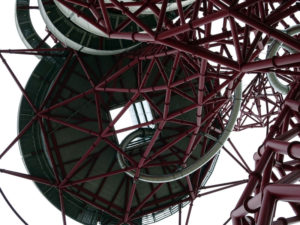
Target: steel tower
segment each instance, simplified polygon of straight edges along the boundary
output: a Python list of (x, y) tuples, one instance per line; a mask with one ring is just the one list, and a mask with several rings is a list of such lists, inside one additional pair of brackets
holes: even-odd
[[(26, 49), (0, 49), (2, 64), (22, 94), (18, 115), (18, 133), (0, 152), (0, 159), (3, 163), (15, 144), (19, 144), (21, 154), (28, 173), (23, 173), (0, 167), (1, 174), (32, 180), (45, 198), (61, 211), (63, 224), (67, 224), (66, 215), (83, 224), (152, 224), (178, 212), (178, 224), (182, 224), (182, 208), (189, 208), (184, 224), (189, 224), (192, 208), (197, 198), (243, 184), (245, 184), (243, 193), (233, 193), (240, 196), (228, 219), (224, 224), (245, 225), (292, 224), (300, 220), (300, 187), (297, 183), (300, 177), (299, 112), (300, 108), (299, 65), (300, 3), (295, 0), (248, 0), (243, 1), (229, 0), (150, 0), (146, 1), (90, 0), (38, 0), (37, 7), (29, 0), (16, 0), (15, 16), (17, 29)], [(253, 149), (255, 165), (251, 170), (244, 159), (241, 152), (229, 138), (232, 131), (241, 132), (250, 128), (266, 128), (266, 137), (258, 149)], [(217, 163), (220, 151), (226, 151), (249, 175), (249, 179), (206, 185)], [(39, 62), (32, 71), (26, 85), (21, 85), (21, 77), (15, 71), (16, 66), (7, 59), (11, 54), (37, 57)], [(289, 202), (293, 216), (283, 215), (279, 219), (274, 218), (277, 201)], [(44, 37), (38, 30), (30, 16), (33, 9), (40, 12), (46, 31)], [(0, 188), (3, 197), (22, 222), (26, 224)], [(227, 142), (235, 152), (235, 157), (225, 146)], [(254, 141), (255, 137), (247, 137), (249, 143)]]

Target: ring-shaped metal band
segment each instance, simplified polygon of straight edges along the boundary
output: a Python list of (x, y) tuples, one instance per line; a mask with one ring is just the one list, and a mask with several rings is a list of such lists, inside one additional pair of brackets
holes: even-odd
[(287, 149), (287, 153), (289, 157), (295, 160), (299, 160), (299, 158), (293, 156), (291, 152), (291, 148), (296, 144), (300, 144), (300, 142), (296, 141), (293, 142), (292, 142), (288, 145)]
[[(153, 175), (140, 173), (138, 180), (146, 182), (151, 183), (163, 183), (175, 181), (183, 178), (198, 170), (211, 160), (213, 157), (217, 155), (220, 149), (229, 136), (235, 124), (240, 109), (242, 97), (241, 81), (236, 88), (234, 94), (233, 103), (233, 107), (227, 124), (223, 131), (222, 135), (220, 137), (209, 151), (199, 159), (192, 164), (180, 170), (173, 173), (160, 175)], [(121, 149), (122, 147), (123, 151), (133, 138), (137, 136), (137, 134), (141, 131), (137, 130), (130, 134), (123, 140), (121, 144)], [(119, 164), (122, 169), (126, 168), (127, 166), (123, 157), (117, 152), (117, 159)], [(130, 171), (125, 171), (126, 174), (134, 179), (136, 173), (135, 169)]]
[[(49, 30), (60, 42), (69, 47), (77, 51), (92, 55), (114, 55), (119, 54), (132, 49), (141, 43), (138, 43), (128, 47), (116, 49), (99, 49), (98, 47), (91, 45), (89, 41), (82, 43), (83, 39), (79, 41), (77, 40), (77, 36), (74, 36), (68, 35), (61, 31), (50, 16), (49, 15), (49, 11), (46, 10), (44, 0), (38, 0), (38, 4), (40, 11), (41, 15)], [(92, 33), (81, 28), (74, 24), (58, 9), (56, 10), (61, 14), (61, 18), (64, 18), (62, 19), (69, 22), (65, 23), (69, 26), (68, 30), (80, 30), (85, 38), (87, 34), (92, 36)], [(106, 38), (104, 37), (100, 37), (99, 35), (99, 38)], [(106, 39), (109, 40), (113, 40), (111, 39)]]
[[(44, 49), (51, 49), (51, 48), (40, 36), (35, 29), (31, 19), (30, 12), (30, 0), (25, 1), (23, 0), (16, 0), (15, 17), (16, 27), (20, 37), (25, 46), (29, 49), (43, 48)], [(38, 58), (42, 58), (42, 56), (38, 55), (35, 56)]]
[(258, 209), (260, 208), (254, 209), (250, 209), (247, 204), (253, 197), (249, 196), (251, 197), (246, 198), (244, 202), (243, 201), (243, 205), (246, 211), (250, 213), (255, 213), (260, 210)]
[[(270, 72), (266, 74), (270, 83), (274, 89), (282, 94), (286, 95), (290, 89), (288, 85), (286, 85), (279, 81), (279, 80), (274, 72)], [(276, 40), (274, 40), (270, 45), (269, 50), (268, 48), (266, 59), (271, 58), (273, 66), (276, 68), (278, 67), (275, 62), (274, 59), (275, 56), (281, 46), (290, 52), (295, 52), (295, 50), (285, 45), (281, 45), (283, 44)], [(300, 25), (296, 25), (294, 26), (289, 28), (283, 31), (285, 33), (292, 36), (293, 35), (300, 33)]]

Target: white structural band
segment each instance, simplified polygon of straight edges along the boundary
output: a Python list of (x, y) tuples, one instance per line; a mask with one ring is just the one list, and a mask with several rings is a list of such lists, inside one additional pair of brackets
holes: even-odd
[[(266, 74), (270, 83), (275, 90), (284, 95), (285, 95), (289, 92), (289, 88), (290, 89), (288, 85), (284, 84), (279, 80), (274, 72), (270, 72)], [(274, 40), (271, 44), (269, 49), (268, 50), (266, 58), (271, 58), (275, 56), (281, 47), (287, 50), (291, 53), (296, 53), (296, 50), (292, 49), (276, 40)], [(291, 36), (300, 33), (300, 25), (296, 25), (285, 30), (284, 32), (289, 35)]]
[[(26, 47), (28, 49), (34, 49), (41, 44), (43, 48), (50, 48), (46, 42), (43, 42), (42, 38), (39, 35), (34, 28), (33, 24), (32, 23), (29, 10), (30, 0), (26, 1), (17, 0), (16, 2), (15, 13), (15, 21), (17, 30), (20, 37), (23, 43)], [(18, 12), (19, 8), (22, 8), (20, 7), (24, 7), (24, 9), (22, 9), (22, 15)], [(37, 54), (36, 57), (40, 59), (43, 57)], [(36, 51), (33, 52), (37, 53)], [(26, 16), (23, 15), (25, 14)]]
[(74, 50), (88, 54), (95, 55), (112, 55), (119, 54), (123, 52), (127, 51), (137, 46), (137, 45), (132, 46), (128, 48), (124, 48), (115, 50), (105, 50), (92, 48), (85, 46), (84, 46), (80, 43), (74, 41), (58, 30), (48, 16), (43, 4), (42, 0), (38, 0), (38, 3), (41, 14), (49, 30), (58, 40)]
[(25, 37), (21, 28), (19, 22), (17, 14), (17, 12), (15, 12), (15, 17), (16, 27), (19, 35), (23, 43), (26, 47), (28, 49), (33, 49), (34, 47), (29, 43)]
[[(242, 88), (241, 82), (237, 87), (234, 93), (233, 106), (228, 122), (225, 127), (221, 136), (215, 143), (211, 149), (203, 156), (192, 164), (185, 168), (181, 170), (174, 173), (159, 175), (153, 175), (142, 173), (141, 172), (137, 180), (152, 183), (163, 183), (175, 181), (183, 178), (198, 170), (211, 160), (219, 151), (221, 147), (222, 147), (229, 136), (234, 126), (238, 116), (240, 110), (242, 97)], [(131, 134), (126, 137), (121, 144), (121, 148), (125, 151), (126, 146), (136, 137), (140, 135), (146, 131), (146, 135), (152, 135), (150, 129), (145, 129), (145, 131), (139, 130), (135, 131)], [(119, 165), (123, 169), (127, 167), (126, 163), (123, 157), (117, 152), (117, 157)], [(134, 177), (136, 172), (135, 170), (134, 170), (124, 172), (131, 177)]]
[[(54, 2), (63, 14), (68, 18), (75, 24), (89, 32), (99, 36), (106, 37), (108, 37), (108, 35), (100, 30), (95, 26), (77, 14), (61, 3), (56, 0), (54, 0)], [(172, 2), (174, 3), (168, 3), (166, 11), (169, 12), (176, 10), (178, 7), (176, 2)], [(182, 1), (182, 7), (186, 7), (194, 2), (194, 0), (186, 0)], [(145, 9), (141, 14), (142, 15), (152, 15), (153, 11), (149, 9)], [(141, 7), (138, 6), (132, 6), (128, 7), (131, 12), (133, 13)], [(124, 0), (121, 2), (134, 2), (136, 1), (128, 0)], [(156, 5), (159, 9), (161, 8), (161, 4), (156, 4)], [(112, 3), (108, 0), (103, 1), (106, 3)]]
[(75, 24), (82, 28), (83, 29), (89, 32), (102, 37), (108, 37), (108, 35), (86, 20), (78, 15), (68, 8), (61, 3), (56, 0), (54, 0), (54, 2), (60, 11)]

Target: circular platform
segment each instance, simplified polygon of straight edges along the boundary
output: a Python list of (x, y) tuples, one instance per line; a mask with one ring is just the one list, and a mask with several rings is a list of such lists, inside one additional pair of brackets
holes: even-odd
[[(93, 56), (81, 54), (76, 54), (71, 57), (44, 57), (35, 69), (26, 87), (29, 96), (39, 113), (34, 112), (24, 97), (22, 101), (19, 116), (19, 130), (25, 127), (27, 123), (36, 117), (36, 122), (20, 140), (21, 151), (26, 165), (30, 174), (47, 180), (60, 186), (63, 190), (66, 214), (76, 220), (85, 224), (94, 224), (98, 221), (104, 224), (117, 224), (126, 214), (136, 224), (145, 224), (157, 221), (174, 213), (190, 201), (190, 188), (188, 183), (192, 181), (196, 190), (205, 184), (210, 176), (217, 160), (219, 148), (230, 132), (228, 127), (223, 128), (222, 115), (217, 114), (221, 107), (234, 99), (222, 99), (221, 92), (214, 97), (219, 104), (211, 102), (204, 103), (200, 113), (197, 101), (198, 97), (197, 93), (199, 76), (196, 67), (190, 67), (183, 61), (194, 59), (181, 57), (177, 54), (149, 59), (140, 59), (131, 54), (116, 56)], [(179, 173), (192, 166), (200, 160), (205, 161), (193, 171), (172, 181), (148, 182), (139, 181), (138, 172), (152, 177)], [(54, 187), (36, 184), (49, 201), (59, 208), (58, 190)], [(123, 152), (121, 143), (130, 133), (145, 129), (152, 130), (146, 135), (140, 135), (132, 138)], [(204, 98), (214, 89), (214, 81), (206, 81), (203, 91)], [(118, 153), (127, 164), (120, 166), (117, 159)], [(130, 195), (132, 199), (129, 213), (127, 209)], [(201, 116), (201, 126), (196, 119)], [(133, 172), (133, 177), (126, 172)], [(134, 190), (134, 195), (129, 194)]]

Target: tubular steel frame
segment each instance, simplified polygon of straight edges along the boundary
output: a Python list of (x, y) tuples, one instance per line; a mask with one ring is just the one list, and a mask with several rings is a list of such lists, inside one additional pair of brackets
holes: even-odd
[[(137, 162), (108, 140), (106, 136), (115, 135), (110, 129), (135, 99), (141, 94), (146, 98), (148, 92), (166, 90), (165, 111), (161, 112), (157, 109), (162, 118), (156, 122), (162, 130), (165, 119), (173, 119), (175, 115), (167, 115), (170, 92), (182, 83), (189, 82), (185, 80), (173, 84), (170, 79), (166, 86), (143, 88), (142, 84), (136, 89), (108, 88), (104, 85), (139, 63), (139, 60), (147, 59), (161, 66), (157, 58), (161, 56), (174, 55), (174, 66), (181, 57), (188, 65), (199, 68), (199, 73), (189, 79), (197, 79), (199, 83), (198, 98), (193, 107), (200, 111), (203, 104), (213, 104), (214, 108), (207, 118), (219, 117), (218, 109), (223, 117), (217, 119), (225, 125), (232, 105), (230, 99), (232, 92), (246, 74), (251, 78), (244, 90), (240, 116), (235, 127), (237, 131), (255, 127), (267, 127), (267, 134), (265, 140), (254, 156), (256, 168), (252, 171), (243, 159), (242, 154), (229, 139), (228, 141), (239, 157), (235, 157), (226, 147), (222, 148), (250, 175), (248, 179), (201, 187), (187, 176), (190, 195), (188, 199), (190, 203), (185, 225), (189, 223), (194, 200), (198, 197), (207, 195), (246, 183), (246, 187), (231, 214), (231, 218), (223, 224), (227, 224), (231, 220), (234, 225), (271, 225), (291, 224), (296, 221), (300, 221), (300, 187), (295, 183), (299, 180), (300, 144), (294, 141), (300, 134), (300, 89), (299, 85), (300, 43), (297, 36), (288, 36), (278, 27), (288, 28), (287, 17), (295, 24), (300, 24), (297, 15), (300, 5), (296, 0), (279, 1), (261, 0), (248, 1), (224, 0), (196, 0), (186, 11), (182, 7), (180, 1), (176, 1), (178, 5), (176, 12), (178, 20), (169, 20), (166, 16), (166, 6), (167, 0), (157, 1), (125, 2), (115, 0), (103, 1), (56, 0), (98, 28), (110, 38), (123, 39), (155, 44), (161, 50), (155, 52), (151, 46), (136, 52), (128, 66), (120, 69), (100, 84), (93, 83), (79, 52), (63, 47), (48, 49), (37, 48), (33, 49), (0, 49), (0, 57), (8, 72), (35, 113), (34, 117), (0, 154), (0, 159), (4, 161), (4, 157), (34, 123), (39, 123), (43, 134), (46, 135), (41, 119), (52, 121), (79, 130), (97, 138), (95, 142), (78, 161), (72, 170), (61, 180), (55, 168), (54, 173), (57, 181), (53, 183), (41, 178), (1, 168), (0, 172), (57, 188), (59, 192), (63, 224), (66, 225), (63, 192), (68, 192), (97, 208), (111, 215), (111, 212), (66, 188), (73, 186), (79, 189), (82, 183), (137, 169), (136, 178), (144, 161)], [(62, 52), (67, 52), (68, 56), (61, 70), (65, 69), (71, 57), (76, 57), (92, 87), (88, 90), (47, 109), (37, 108), (31, 101), (13, 69), (5, 59), (4, 54), (17, 54), (62, 57)], [(96, 95), (100, 91), (133, 93), (132, 99), (106, 129), (102, 127), (100, 114), (98, 120), (100, 134), (83, 128), (79, 125), (65, 122), (48, 114), (51, 110), (90, 94)], [(81, 167), (101, 138), (135, 166), (109, 172), (73, 182), (68, 181)], [(130, 189), (124, 217), (115, 216), (123, 223), (131, 224), (135, 214), (156, 192), (163, 184), (158, 185), (134, 210), (130, 209), (135, 192), (135, 182)], [(270, 59), (263, 59), (261, 55), (273, 38), (290, 48), (295, 49), (296, 53), (286, 52)], [(290, 90), (286, 97), (275, 92), (266, 79), (267, 72), (275, 72), (282, 79), (289, 83)], [(295, 214), (294, 217), (287, 218), (283, 217), (273, 222), (275, 208), (278, 201), (288, 201)], [(138, 16), (146, 9), (152, 11), (158, 18), (157, 27), (154, 29), (141, 22)], [(129, 19), (117, 27), (111, 27), (108, 11), (112, 8), (120, 11)], [(205, 80), (214, 79), (220, 84), (203, 99), (200, 92)], [(144, 32), (132, 33), (123, 31), (129, 23), (135, 23)], [(78, 11), (75, 5), (79, 5), (90, 10), (95, 18), (88, 17)], [(212, 27), (217, 20), (221, 20), (222, 27), (219, 33), (212, 33)], [(53, 166), (56, 168), (49, 145), (45, 143)], [(201, 118), (197, 118), (191, 133), (201, 125)], [(213, 98), (224, 90), (226, 98), (220, 99)], [(129, 6), (138, 6), (140, 10), (133, 13), (129, 10)], [(202, 193), (198, 190), (213, 188), (213, 190)], [(180, 208), (178, 224), (181, 224), (182, 216)], [(149, 124), (136, 124), (136, 129)], [(176, 92), (183, 97), (188, 98), (185, 93)], [(133, 128), (129, 127), (115, 132), (121, 132)], [(184, 123), (184, 121), (174, 119), (174, 122)], [(161, 10), (157, 7), (156, 3), (161, 3)], [(191, 109), (182, 109), (179, 114)], [(102, 17), (94, 11), (100, 10)], [(112, 202), (110, 207), (117, 207)], [(6, 197), (0, 188), (2, 196)]]

